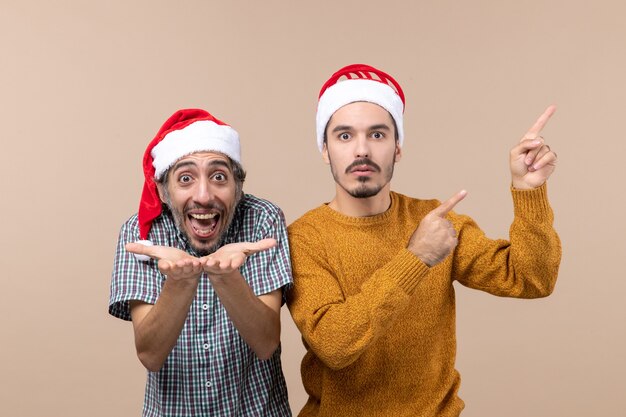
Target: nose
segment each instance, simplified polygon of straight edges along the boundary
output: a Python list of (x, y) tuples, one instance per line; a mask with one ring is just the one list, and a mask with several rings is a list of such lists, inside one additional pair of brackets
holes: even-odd
[(213, 198), (213, 194), (210, 185), (209, 178), (203, 178), (198, 181), (197, 186), (195, 190), (194, 197), (195, 202), (201, 205), (205, 205), (209, 203)]
[(354, 143), (355, 143), (355, 157), (360, 158), (368, 158), (369, 156), (369, 143), (365, 135), (358, 135)]

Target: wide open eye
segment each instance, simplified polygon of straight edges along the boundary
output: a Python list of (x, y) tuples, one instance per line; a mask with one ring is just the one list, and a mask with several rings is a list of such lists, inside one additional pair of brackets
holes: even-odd
[(219, 173), (216, 173), (211, 177), (215, 180), (219, 182), (223, 182), (227, 180), (227, 176), (223, 173), (221, 172), (217, 172)]
[(372, 138), (377, 139), (383, 139), (385, 137), (384, 133), (376, 131), (378, 132), (372, 132)]
[(184, 184), (188, 183), (192, 181), (192, 177), (190, 175), (184, 174), (179, 177), (179, 182)]
[(349, 133), (344, 132), (339, 135), (339, 139), (343, 140), (346, 141), (344, 140), (349, 140), (351, 136), (350, 135)]

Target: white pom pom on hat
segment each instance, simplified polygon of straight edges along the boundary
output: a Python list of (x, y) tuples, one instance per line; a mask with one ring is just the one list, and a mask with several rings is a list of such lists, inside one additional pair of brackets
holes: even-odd
[(328, 123), (333, 114), (340, 108), (348, 104), (361, 101), (374, 103), (382, 107), (390, 113), (395, 122), (398, 133), (399, 146), (402, 146), (404, 137), (403, 124), (403, 115), (405, 104), (405, 98), (401, 87), (393, 77), (371, 66), (363, 64), (353, 64), (342, 68), (333, 74), (329, 80), (325, 83), (320, 91), (316, 117), (316, 124), (317, 142), (320, 153), (323, 149), (324, 133)]
[[(143, 261), (146, 262), (150, 260), (151, 259), (150, 257), (146, 255), (133, 253), (134, 257), (139, 261)], [(149, 240), (139, 240), (134, 243), (138, 243), (147, 246), (153, 246), (153, 242)]]

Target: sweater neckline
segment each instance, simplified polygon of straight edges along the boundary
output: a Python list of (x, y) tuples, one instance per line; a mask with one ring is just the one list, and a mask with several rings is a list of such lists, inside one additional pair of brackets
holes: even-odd
[(336, 220), (343, 223), (355, 225), (370, 225), (384, 222), (388, 220), (396, 209), (398, 205), (398, 197), (396, 193), (392, 191), (390, 191), (391, 204), (387, 210), (381, 213), (372, 216), (356, 217), (345, 215), (331, 208), (328, 202), (324, 203), (321, 207), (325, 214), (330, 216)]

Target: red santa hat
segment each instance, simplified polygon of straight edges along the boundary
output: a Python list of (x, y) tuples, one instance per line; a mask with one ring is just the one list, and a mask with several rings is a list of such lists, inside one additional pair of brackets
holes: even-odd
[(371, 66), (363, 64), (353, 64), (342, 68), (333, 74), (329, 80), (325, 83), (320, 91), (316, 118), (317, 142), (320, 152), (323, 150), (324, 134), (327, 124), (334, 113), (340, 108), (351, 103), (361, 101), (369, 102), (379, 105), (390, 113), (395, 122), (398, 133), (399, 145), (402, 146), (404, 136), (403, 129), (403, 115), (405, 104), (405, 98), (401, 87), (393, 77)]
[(161, 178), (165, 172), (181, 158), (196, 152), (209, 151), (222, 153), (239, 163), (241, 162), (239, 136), (233, 128), (213, 116), (205, 110), (197, 109), (183, 109), (174, 113), (162, 126), (145, 151), (143, 161), (143, 165), (145, 180), (138, 213), (140, 238), (145, 241), (148, 237), (153, 220), (162, 213), (162, 203), (159, 197), (155, 181)]

